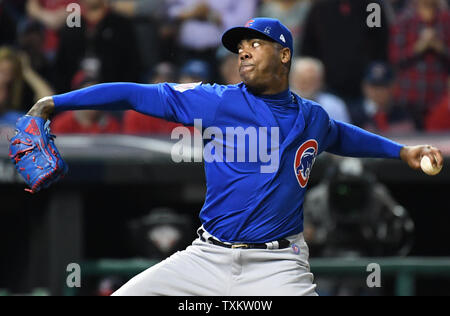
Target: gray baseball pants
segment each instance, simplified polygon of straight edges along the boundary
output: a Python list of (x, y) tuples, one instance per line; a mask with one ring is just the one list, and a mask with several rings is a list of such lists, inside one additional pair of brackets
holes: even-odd
[(197, 239), (186, 250), (178, 252), (161, 262), (136, 276), (115, 292), (112, 296), (317, 296), (315, 290), (316, 286), (313, 282), (313, 277), (308, 263), (309, 251), (302, 233), (287, 238), (291, 243), (290, 247), (283, 249), (232, 249), (219, 246)]

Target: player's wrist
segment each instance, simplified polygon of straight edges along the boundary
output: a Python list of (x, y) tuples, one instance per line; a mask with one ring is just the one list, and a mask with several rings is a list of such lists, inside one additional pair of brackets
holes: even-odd
[(55, 108), (55, 104), (53, 98), (51, 97), (47, 97), (40, 99), (31, 109), (31, 110), (26, 114), (31, 116), (40, 117), (46, 120), (50, 118), (50, 117), (53, 113)]
[(401, 148), (400, 153), (400, 158), (401, 160), (406, 162), (407, 158), (407, 156), (408, 146), (405, 146)]

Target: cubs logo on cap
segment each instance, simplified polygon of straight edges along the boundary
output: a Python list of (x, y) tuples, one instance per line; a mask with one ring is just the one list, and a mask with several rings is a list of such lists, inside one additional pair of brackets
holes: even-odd
[(318, 144), (316, 140), (312, 139), (303, 143), (297, 150), (294, 162), (294, 170), (299, 184), (303, 189), (307, 186), (314, 163), (318, 153)]
[(253, 25), (252, 24), (256, 21), (254, 20), (250, 20), (246, 23), (245, 27), (249, 27)]
[(252, 35), (262, 36), (268, 39), (276, 42), (285, 47), (289, 48), (291, 50), (291, 54), (293, 57), (293, 38), (291, 33), (287, 27), (282, 24), (279, 20), (270, 18), (255, 18), (250, 20), (242, 27), (234, 27), (225, 32), (222, 38), (222, 42), (225, 47), (232, 52), (238, 54), (238, 46), (241, 41), (246, 38), (251, 38)]

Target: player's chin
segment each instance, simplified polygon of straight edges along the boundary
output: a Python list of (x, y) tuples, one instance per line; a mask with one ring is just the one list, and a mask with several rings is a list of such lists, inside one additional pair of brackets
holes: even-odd
[(248, 74), (244, 74), (246, 75), (241, 74), (241, 79), (245, 85), (247, 85), (249, 87), (258, 87), (258, 82), (256, 76), (255, 76)]
[(240, 77), (242, 81), (246, 84), (250, 83), (251, 81), (251, 80), (250, 76), (247, 75), (241, 72), (240, 73)]

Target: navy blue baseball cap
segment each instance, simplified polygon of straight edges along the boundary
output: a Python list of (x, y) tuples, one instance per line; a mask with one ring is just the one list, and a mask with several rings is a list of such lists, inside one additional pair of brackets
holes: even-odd
[(280, 44), (281, 45), (290, 49), (293, 57), (293, 39), (292, 34), (287, 27), (282, 24), (279, 20), (270, 18), (255, 18), (248, 21), (246, 25), (242, 27), (235, 27), (228, 30), (222, 35), (222, 42), (225, 47), (232, 52), (238, 54), (238, 45), (243, 39), (251, 37), (253, 35), (257, 35), (265, 37)]
[(390, 65), (384, 62), (372, 62), (368, 67), (365, 74), (364, 78), (364, 82), (365, 82), (371, 85), (378, 86), (385, 86), (389, 85), (393, 82), (394, 78), (394, 74), (393, 70)]
[(180, 75), (184, 75), (196, 77), (198, 78), (202, 78), (206, 80), (209, 80), (210, 74), (210, 68), (209, 64), (204, 61), (200, 60), (190, 60), (184, 64), (180, 72)]

